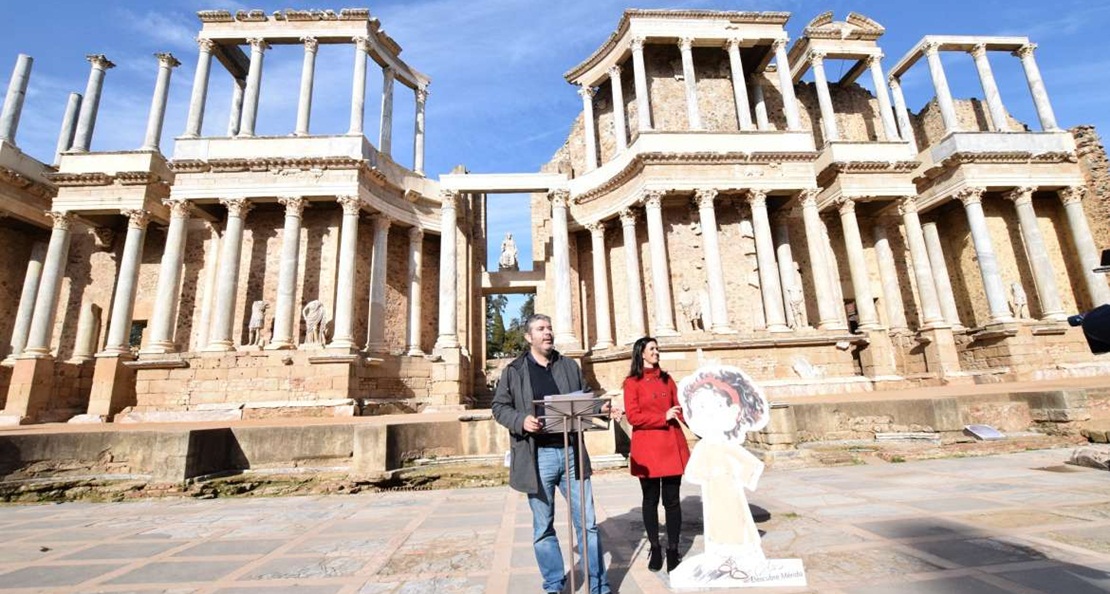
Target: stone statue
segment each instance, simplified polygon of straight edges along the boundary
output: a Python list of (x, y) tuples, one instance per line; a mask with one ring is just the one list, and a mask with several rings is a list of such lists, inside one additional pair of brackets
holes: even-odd
[(682, 285), (682, 289), (677, 298), (677, 304), (686, 324), (689, 324), (689, 329), (695, 331), (700, 330), (704, 330), (702, 323), (702, 312), (700, 300), (696, 294), (690, 290), (689, 286), (684, 282)]
[(1015, 281), (1011, 283), (1012, 309), (1014, 316), (1019, 319), (1028, 319), (1028, 303), (1027, 296), (1020, 282)]
[(799, 286), (793, 284), (788, 290), (791, 318), (791, 327), (798, 329), (806, 327), (804, 296), (803, 292)]
[(303, 307), (302, 314), (306, 326), (305, 344), (312, 346), (324, 346), (326, 341), (326, 309), (323, 303), (318, 300), (312, 300)]
[(501, 253), (499, 259), (499, 270), (503, 271), (507, 270), (511, 271), (515, 271), (519, 269), (518, 258), (517, 260), (518, 252), (511, 232), (507, 232), (505, 238), (501, 244)]
[(261, 300), (257, 300), (253, 302), (251, 310), (251, 316), (248, 323), (249, 335), (248, 344), (252, 346), (263, 346), (263, 342), (262, 331), (265, 325), (265, 313), (269, 306), (268, 302)]

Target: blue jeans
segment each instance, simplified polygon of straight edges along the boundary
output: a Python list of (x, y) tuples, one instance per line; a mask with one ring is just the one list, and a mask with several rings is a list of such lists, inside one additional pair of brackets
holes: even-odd
[[(536, 454), (541, 492), (527, 497), (533, 518), (534, 551), (543, 580), (543, 587), (546, 592), (562, 592), (565, 585), (565, 571), (564, 562), (554, 526), (554, 492), (557, 485), (565, 499), (570, 501), (570, 511), (578, 538), (579, 550), (581, 554), (583, 538), (578, 487), (578, 481), (574, 477), (577, 473), (577, 460), (571, 447), (571, 477), (566, 476), (564, 457), (564, 447), (539, 447)], [(590, 594), (607, 594), (611, 592), (606, 571), (596, 522), (591, 481), (587, 478), (583, 484), (586, 518), (586, 532), (588, 536)]]

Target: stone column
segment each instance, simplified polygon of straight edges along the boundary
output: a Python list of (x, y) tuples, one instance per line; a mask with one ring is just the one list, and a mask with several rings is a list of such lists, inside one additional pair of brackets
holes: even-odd
[(103, 55), (88, 55), (87, 60), (92, 64), (80, 112), (72, 150), (76, 152), (89, 152), (106, 70), (116, 66)]
[(855, 212), (855, 202), (851, 198), (840, 197), (838, 209), (843, 230), (850, 274), (852, 281), (855, 304), (861, 330), (874, 330), (881, 327), (875, 307), (870, 285), (870, 276), (860, 232)]
[(683, 69), (689, 130), (702, 130), (700, 117), (696, 87), (695, 69), (692, 54), (693, 38), (685, 37), (680, 39), (679, 44)]
[(881, 64), (882, 54), (870, 56), (866, 59), (867, 65), (872, 75), (872, 79), (879, 105), (886, 140), (893, 142), (900, 140), (889, 96), (886, 92)]
[(296, 294), (298, 283), (298, 271), (300, 259), (300, 240), (304, 209), (307, 203), (303, 196), (286, 196), (278, 198), (278, 203), (285, 207), (285, 213), (278, 278), (277, 295), (274, 313), (273, 334), (266, 348), (273, 350), (296, 348), (296, 335), (294, 331), (297, 308)]
[(219, 265), (216, 280), (215, 303), (208, 345), (204, 350), (209, 351), (235, 351), (235, 340), (233, 330), (245, 217), (253, 205), (245, 198), (219, 199), (227, 209), (227, 219), (223, 235), (220, 241)]
[(66, 109), (64, 113), (63, 120), (56, 147), (55, 157), (53, 163), (56, 168), (60, 163), (61, 155), (72, 147), (75, 135), (78, 115), (82, 101), (82, 96), (78, 93), (70, 93), (68, 97)]
[(212, 51), (217, 46), (211, 39), (197, 39), (199, 50), (198, 61), (195, 73), (186, 127), (183, 136), (187, 138), (196, 138), (201, 134), (209, 81)]
[(70, 228), (75, 219), (71, 212), (46, 212), (53, 220), (53, 227), (35, 301), (34, 309), (25, 347), (23, 351), (24, 356), (38, 357), (51, 355), (51, 344), (58, 299), (69, 255), (70, 235)]
[(894, 99), (896, 115), (901, 139), (911, 145), (916, 152), (916, 141), (910, 117), (900, 84), (899, 79), (893, 77), (889, 79), (889, 85)]
[(616, 142), (616, 151), (618, 154), (624, 151), (627, 147), (627, 137), (625, 108), (621, 78), (621, 70), (619, 66), (613, 66), (607, 71), (610, 78), (612, 91), (613, 109), (613, 129)]
[(570, 193), (566, 190), (552, 190), (548, 195), (551, 202), (552, 212), (552, 248), (554, 275), (555, 313), (554, 317), (555, 333), (555, 345), (565, 350), (578, 350), (580, 346), (572, 322), (572, 305), (571, 300), (572, 290), (570, 274), (569, 249), (569, 238), (567, 220), (567, 209)]
[(634, 82), (637, 104), (638, 127), (640, 132), (651, 130), (651, 108), (643, 52), (644, 38), (632, 38), (630, 46), (632, 54)]
[(121, 256), (104, 352), (112, 354), (125, 354), (130, 352), (130, 335), (133, 316), (133, 308), (147, 225), (149, 221), (149, 213), (143, 210), (129, 209), (121, 211), (129, 220), (123, 252)]
[(229, 115), (227, 131), (227, 137), (235, 137), (239, 132), (243, 109), (243, 105), (246, 82), (242, 79), (233, 79), (232, 97), (229, 111)]
[(709, 292), (712, 328), (706, 329), (718, 334), (732, 333), (729, 323), (724, 281), (724, 274), (721, 256), (714, 202), (718, 194), (717, 189), (703, 188), (695, 191), (695, 198), (697, 202)]
[(943, 67), (939, 53), (939, 44), (935, 42), (928, 42), (923, 46), (923, 51), (927, 58), (929, 68), (946, 134), (960, 130), (958, 118)]
[(1096, 307), (1103, 304), (1110, 303), (1110, 289), (1107, 285), (1105, 275), (1093, 272), (1092, 268), (1099, 267), (1099, 255), (1087, 222), (1082, 203), (1082, 199), (1087, 190), (1082, 186), (1073, 186), (1061, 189), (1058, 193), (1064, 205), (1072, 237), (1081, 266), (1092, 307)]
[(646, 217), (651, 261), (651, 267), (655, 308), (655, 324), (654, 333), (656, 337), (677, 335), (674, 319), (669, 270), (662, 217), (661, 203), (664, 192), (657, 190), (645, 190), (641, 199), (644, 205)]
[(333, 337), (327, 348), (348, 349), (357, 348), (353, 334), (354, 294), (356, 263), (358, 256), (358, 231), (361, 201), (357, 195), (337, 196), (338, 201), (342, 208), (342, 219), (340, 237), (340, 248), (336, 281), (337, 290), (335, 304), (335, 314), (333, 320)]
[(415, 91), (415, 95), (414, 142), (414, 162), (413, 171), (420, 175), (424, 175), (425, 143), (425, 111), (428, 92), (427, 84), (418, 86)]
[(0, 143), (5, 142), (14, 146), (17, 131), (23, 105), (26, 94), (33, 61), (31, 56), (24, 54), (19, 54), (9, 84), (0, 116)]
[(578, 92), (582, 99), (583, 103), (584, 132), (586, 167), (587, 171), (595, 169), (598, 165), (597, 157), (596, 134), (592, 99), (596, 91), (593, 87), (583, 85), (579, 88)]
[(395, 74), (394, 70), (390, 67), (386, 67), (382, 69), (383, 75), (383, 80), (381, 110), (379, 137), (379, 151), (387, 156), (391, 156), (391, 146), (393, 115), (393, 93)]
[(908, 327), (905, 315), (904, 306), (901, 296), (901, 286), (898, 278), (894, 255), (889, 243), (886, 227), (877, 223), (873, 228), (873, 233), (883, 292), (883, 298), (889, 327), (893, 330), (906, 330)]
[(1059, 130), (1050, 101), (1033, 54), (1037, 44), (1030, 43), (1015, 51), (1014, 55), (1020, 58), (1043, 131), (1054, 131)]
[(1006, 198), (1013, 201), (1016, 209), (1024, 245), (1033, 273), (1040, 306), (1042, 319), (1052, 321), (1062, 321), (1067, 319), (1056, 282), (1054, 270), (1039, 227), (1033, 205), (1032, 197), (1035, 187), (1019, 187), (1006, 194)]
[(269, 49), (269, 45), (263, 38), (248, 38), (248, 42), (251, 46), (251, 53), (246, 86), (244, 93), (244, 100), (242, 116), (238, 133), (238, 137), (253, 137), (254, 135), (259, 103), (264, 54), (265, 50)]
[(626, 269), (626, 277), (628, 301), (629, 331), (631, 335), (631, 342), (646, 334), (645, 328), (642, 293), (641, 268), (639, 256), (639, 247), (636, 229), (636, 213), (630, 209), (625, 209), (620, 212), (619, 216), (622, 228)]
[(774, 247), (766, 201), (766, 192), (759, 190), (750, 190), (746, 196), (752, 212), (752, 221), (755, 237), (757, 262), (761, 294), (765, 315), (767, 330), (771, 332), (786, 332), (790, 330), (786, 324), (782, 289), (779, 282), (777, 265), (775, 261)]
[(161, 261), (152, 315), (148, 325), (149, 335), (147, 345), (142, 352), (147, 353), (166, 353), (175, 351), (174, 337), (175, 317), (180, 295), (179, 290), (183, 269), (187, 236), (187, 225), (193, 205), (190, 201), (179, 199), (172, 199), (162, 201), (170, 210), (171, 214)]
[(784, 109), (788, 130), (795, 131), (802, 129), (797, 101), (794, 90), (786, 48), (787, 39), (778, 39), (773, 42), (773, 46), (783, 101)]
[(960, 191), (956, 197), (963, 202), (967, 216), (974, 246), (976, 253), (989, 308), (990, 323), (996, 323), (1013, 321), (1009, 307), (996, 256), (992, 244), (981, 201), (985, 189), (977, 187), (969, 187)]
[(737, 115), (738, 129), (744, 131), (753, 130), (751, 115), (751, 110), (748, 98), (740, 52), (740, 38), (730, 38), (726, 43), (726, 48), (729, 58), (734, 99)]
[(818, 309), (818, 321), (817, 328), (823, 330), (843, 330), (847, 327), (840, 321), (834, 292), (827, 273), (828, 265), (826, 255), (827, 248), (824, 243), (819, 211), (816, 202), (820, 189), (802, 190), (801, 198), (802, 212), (810, 261), (810, 267), (814, 280), (814, 287)]
[(388, 251), (388, 233), (391, 223), (391, 219), (383, 214), (379, 213), (371, 217), (373, 229), (373, 251), (371, 255), (370, 299), (369, 308), (370, 315), (369, 324), (369, 331), (367, 343), (367, 351), (374, 353), (382, 353), (388, 351), (385, 336), (385, 328), (388, 322), (386, 318), (386, 294)]
[(439, 350), (445, 348), (458, 348), (457, 327), (457, 305), (456, 301), (457, 291), (457, 204), (460, 197), (458, 192), (445, 190), (441, 194), (441, 235), (440, 258), (438, 337), (434, 349)]
[(770, 129), (770, 127), (763, 90), (761, 76), (753, 74), (750, 81), (750, 85), (752, 90), (757, 129), (761, 131), (765, 131)]
[(774, 227), (773, 238), (775, 246), (776, 261), (782, 294), (783, 305), (788, 327), (794, 327), (791, 303), (791, 290), (796, 284), (794, 276), (794, 261), (789, 236), (789, 225), (782, 219)]
[(173, 69), (182, 64), (170, 53), (156, 53), (159, 63), (159, 71), (156, 82), (155, 90), (148, 119), (143, 150), (159, 150), (166, 108), (170, 80)]
[(422, 278), (423, 256), (423, 230), (415, 226), (409, 229), (408, 293), (409, 313), (407, 332), (407, 345), (406, 356), (425, 356), (421, 346), (422, 340)]
[[(938, 230), (935, 222), (919, 223), (924, 243), (924, 248), (927, 255), (927, 263), (925, 279), (917, 278), (919, 285), (927, 280), (930, 292), (938, 302), (940, 315), (946, 323), (955, 328), (962, 328), (956, 303)], [(926, 313), (933, 313), (926, 308)]]
[(823, 60), (826, 54), (818, 51), (810, 51), (808, 58), (814, 73), (815, 83), (819, 104), (824, 133), (826, 142), (839, 140), (838, 130), (835, 115), (823, 64)]
[(33, 246), (28, 263), (12, 333), (8, 358), (12, 360), (21, 354), (26, 346), (35, 306), (36, 298), (47, 252), (47, 243), (37, 242)]
[(598, 221), (584, 226), (590, 231), (593, 263), (593, 275), (595, 310), (596, 340), (593, 350), (603, 350), (613, 347), (612, 328), (610, 313), (610, 299), (608, 277), (607, 251), (605, 245), (605, 221)]
[(991, 117), (993, 131), (1005, 131), (1009, 129), (1007, 115), (988, 59), (986, 44), (976, 44), (970, 52), (973, 57), (981, 84)]
[(348, 134), (357, 135), (363, 135), (366, 85), (366, 75), (367, 59), (370, 47), (368, 37), (353, 37), (355, 45), (352, 92), (351, 101), (350, 124)]
[(305, 136), (309, 135), (315, 65), (318, 48), (318, 40), (311, 36), (305, 36), (300, 38), (304, 47), (304, 51), (298, 107), (298, 111), (295, 135), (300, 136)]

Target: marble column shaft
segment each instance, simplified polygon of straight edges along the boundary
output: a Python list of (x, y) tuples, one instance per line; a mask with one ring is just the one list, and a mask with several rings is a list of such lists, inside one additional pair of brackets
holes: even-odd
[(337, 289), (333, 322), (333, 336), (328, 348), (351, 349), (356, 348), (353, 332), (355, 278), (356, 274), (356, 261), (358, 257), (358, 231), (361, 206), (361, 200), (356, 194), (336, 197), (342, 209), (342, 218), (340, 236), (340, 246), (336, 284)]
[(969, 187), (961, 190), (957, 197), (964, 205), (980, 270), (985, 293), (987, 298), (991, 323), (1012, 321), (1013, 317), (1010, 310), (997, 259), (992, 243), (989, 230), (981, 203), (984, 188)]
[(198, 39), (199, 50), (197, 66), (195, 72), (186, 127), (183, 137), (194, 138), (201, 135), (209, 82), (212, 51), (217, 46), (211, 39)]
[(608, 71), (611, 84), (613, 108), (613, 130), (615, 141), (616, 152), (621, 154), (627, 147), (627, 137), (625, 107), (621, 77), (621, 70), (619, 66), (613, 66)]
[(877, 223), (873, 228), (874, 243), (879, 269), (883, 292), (883, 300), (887, 316), (888, 326), (895, 330), (903, 330), (908, 328), (901, 293), (901, 285), (899, 281), (893, 252), (890, 246), (886, 227)]
[(821, 52), (810, 52), (809, 60), (814, 73), (815, 83), (821, 115), (822, 125), (826, 142), (839, 140), (839, 136), (834, 109), (824, 68), (823, 61), (825, 54)]
[(593, 108), (593, 97), (596, 91), (593, 87), (583, 85), (578, 89), (578, 93), (582, 99), (583, 104), (584, 132), (586, 171), (595, 170), (598, 164), (595, 122)]
[(307, 204), (303, 196), (279, 197), (278, 201), (285, 209), (276, 301), (274, 312), (273, 333), (267, 349), (291, 349), (296, 347), (296, 337), (294, 331), (297, 308), (296, 294), (298, 282), (298, 271), (300, 260), (300, 242), (303, 217), (303, 211)]
[(298, 110), (295, 135), (300, 136), (310, 135), (310, 123), (315, 66), (318, 49), (318, 40), (310, 35), (301, 38), (304, 48), (304, 53), (298, 103)]
[(798, 105), (795, 94), (793, 82), (790, 71), (789, 61), (786, 50), (787, 39), (778, 39), (773, 42), (773, 48), (780, 84), (780, 88), (783, 100), (783, 108), (788, 130), (797, 131), (802, 129)]
[(789, 236), (789, 227), (785, 220), (781, 220), (774, 226), (773, 235), (775, 251), (784, 309), (788, 325), (793, 326), (790, 292), (796, 283), (794, 276), (794, 261)]
[(651, 258), (652, 288), (655, 305), (655, 322), (654, 335), (658, 337), (678, 335), (674, 321), (673, 304), (671, 292), (670, 277), (662, 215), (661, 203), (664, 192), (656, 190), (643, 191), (643, 197)]
[(142, 148), (146, 150), (159, 150), (167, 103), (169, 86), (173, 68), (180, 66), (180, 62), (169, 53), (158, 53), (159, 69), (147, 125), (144, 144)]
[(569, 257), (569, 237), (567, 215), (569, 192), (565, 190), (554, 190), (548, 193), (551, 202), (552, 238), (552, 255), (554, 274), (554, 282), (555, 310), (554, 315), (555, 345), (564, 349), (575, 349), (579, 347), (572, 321), (572, 305), (571, 300), (572, 292)]
[(68, 258), (71, 235), (70, 228), (74, 223), (74, 215), (68, 212), (46, 212), (54, 221), (35, 301), (35, 305), (24, 353), (39, 356), (50, 355), (51, 343), (58, 300)]
[(174, 351), (174, 323), (180, 297), (180, 287), (183, 269), (187, 236), (187, 227), (193, 203), (179, 199), (162, 201), (170, 210), (170, 219), (162, 255), (152, 314), (148, 325), (149, 337), (144, 352), (162, 353)]
[(350, 121), (348, 134), (363, 135), (366, 90), (367, 60), (369, 49), (369, 40), (365, 37), (354, 37), (355, 47), (353, 70)]
[(206, 350), (221, 351), (235, 351), (235, 342), (233, 331), (244, 227), (244, 220), (251, 207), (250, 201), (242, 198), (222, 199), (219, 202), (227, 208), (227, 217), (223, 234), (220, 240), (219, 264), (216, 279), (215, 301), (208, 346)]
[(435, 349), (459, 347), (457, 332), (457, 206), (460, 196), (457, 191), (441, 191), (441, 227), (438, 334)]
[(1021, 60), (1028, 84), (1043, 131), (1055, 131), (1059, 129), (1043, 80), (1033, 54), (1036, 44), (1029, 44), (1014, 52)]
[(238, 137), (249, 137), (254, 136), (259, 104), (264, 56), (265, 50), (269, 49), (269, 45), (264, 39), (258, 38), (247, 39), (251, 46), (251, 53), (247, 79), (243, 102), (243, 108)]
[(820, 190), (813, 189), (802, 191), (801, 204), (811, 271), (814, 279), (814, 287), (818, 310), (818, 329), (841, 330), (845, 329), (838, 316), (834, 293), (827, 272), (829, 266), (826, 257), (827, 247), (824, 243), (819, 211), (815, 200)]
[(23, 351), (26, 345), (34, 311), (36, 299), (47, 253), (47, 244), (43, 242), (36, 242), (32, 247), (14, 323), (10, 344), (10, 351), (8, 357), (13, 358), (19, 356)]
[(626, 209), (620, 213), (620, 220), (622, 228), (626, 269), (626, 281), (627, 287), (630, 342), (646, 335), (644, 316), (639, 241), (636, 230), (636, 212)]
[(724, 281), (724, 273), (719, 242), (719, 236), (714, 203), (719, 191), (715, 189), (708, 188), (695, 190), (695, 198), (698, 207), (699, 219), (709, 292), (712, 328), (705, 328), (715, 333), (728, 333), (732, 331), (730, 327)]
[(643, 52), (644, 39), (635, 37), (631, 42), (634, 82), (637, 104), (638, 127), (640, 132), (651, 130), (651, 108)]
[(238, 134), (242, 117), (246, 81), (242, 79), (232, 79), (232, 92), (227, 131), (227, 137), (234, 137)]
[(985, 44), (977, 44), (970, 52), (973, 57), (991, 118), (992, 131), (1007, 131), (1009, 128), (1007, 115), (990, 65)]
[(862, 240), (855, 212), (855, 201), (849, 198), (842, 198), (839, 204), (839, 213), (843, 231), (859, 326), (863, 330), (873, 330), (881, 327), (875, 306), (870, 284), (870, 274), (868, 269)]
[(748, 131), (754, 128), (752, 121), (746, 83), (740, 51), (740, 39), (732, 38), (725, 43), (729, 59), (734, 99), (739, 130)]
[(915, 135), (900, 83), (897, 78), (890, 78), (889, 84), (894, 101), (897, 120), (901, 139), (909, 144), (916, 151), (917, 147), (916, 142)]
[(385, 339), (386, 315), (386, 292), (388, 253), (388, 233), (391, 223), (391, 219), (381, 213), (371, 216), (373, 231), (373, 250), (371, 256), (370, 298), (369, 309), (370, 314), (367, 347), (367, 351), (380, 353), (387, 350), (387, 344)]
[(16, 63), (9, 84), (0, 115), (0, 141), (15, 145), (16, 134), (26, 94), (33, 62), (32, 56), (24, 54), (18, 54)]
[(90, 73), (80, 111), (72, 150), (79, 152), (89, 152), (98, 110), (106, 70), (116, 66), (103, 55), (88, 55), (87, 59), (91, 65)]
[(124, 246), (120, 261), (104, 353), (123, 354), (130, 352), (130, 336), (139, 271), (142, 259), (146, 230), (149, 220), (149, 213), (142, 210), (125, 210), (120, 212), (129, 219)]
[(593, 279), (595, 308), (596, 342), (593, 348), (597, 350), (607, 349), (613, 346), (612, 326), (610, 312), (610, 298), (608, 282), (608, 273), (607, 252), (605, 244), (605, 224), (601, 221), (585, 225), (590, 232), (593, 263)]
[(702, 130), (696, 85), (695, 67), (693, 61), (692, 50), (693, 38), (682, 38), (679, 42), (683, 71), (689, 130)]
[[(931, 291), (938, 303), (940, 314), (945, 322), (956, 328), (962, 327), (956, 302), (936, 222), (919, 223), (927, 258), (926, 278)], [(924, 281), (918, 277), (919, 286)]]
[(53, 163), (55, 167), (59, 166), (62, 154), (67, 151), (72, 147), (76, 131), (76, 126), (82, 100), (81, 94), (77, 93), (70, 93), (67, 100), (66, 109), (64, 113), (62, 125), (60, 129)]
[(881, 55), (867, 57), (866, 61), (872, 77), (872, 81), (879, 104), (879, 109), (884, 128), (885, 140), (892, 142), (900, 140), (891, 102), (885, 86), (881, 63)]
[(1061, 322), (1067, 318), (1060, 295), (1051, 261), (1040, 230), (1032, 201), (1033, 187), (1018, 187), (1005, 196), (1014, 202), (1017, 213), (1026, 254), (1034, 275), (1035, 286), (1038, 296), (1042, 319)]
[(390, 67), (386, 67), (382, 69), (383, 75), (379, 138), (379, 151), (387, 156), (391, 156), (393, 118), (393, 104), (395, 71)]
[(770, 125), (766, 105), (762, 84), (762, 77), (758, 75), (753, 74), (750, 81), (754, 106), (753, 110), (755, 114), (757, 130), (765, 131), (770, 129)]
[(422, 348), (422, 279), (423, 257), (423, 245), (424, 231), (418, 227), (413, 227), (408, 230), (409, 244), (408, 277), (408, 292), (409, 316), (407, 328), (407, 345), (406, 356), (421, 356), (425, 354)]
[(413, 171), (420, 175), (424, 175), (425, 147), (425, 118), (426, 102), (428, 94), (428, 90), (426, 85), (419, 85), (415, 91), (414, 143), (414, 160)]
[(927, 58), (927, 62), (945, 129), (945, 134), (960, 130), (958, 117), (939, 53), (939, 45), (933, 41), (925, 45), (923, 50)]
[(1100, 258), (1099, 253), (1095, 245), (1082, 204), (1082, 198), (1086, 192), (1086, 188), (1082, 186), (1072, 186), (1059, 191), (1060, 197), (1064, 205), (1069, 227), (1079, 260), (1092, 307), (1110, 303), (1110, 289), (1107, 284), (1106, 275), (1102, 273), (1095, 273), (1092, 269), (1099, 266)]
[(753, 229), (755, 236), (757, 262), (761, 294), (767, 328), (771, 332), (781, 332), (790, 330), (786, 323), (782, 288), (779, 281), (778, 267), (775, 260), (775, 253), (767, 205), (767, 196), (763, 190), (750, 190), (746, 196), (751, 209)]

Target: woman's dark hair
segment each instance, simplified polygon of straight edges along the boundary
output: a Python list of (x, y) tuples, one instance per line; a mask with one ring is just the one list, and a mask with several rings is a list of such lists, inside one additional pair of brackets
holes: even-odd
[[(658, 346), (658, 341), (654, 338), (650, 336), (645, 336), (636, 340), (633, 346), (632, 352), (630, 372), (628, 377), (634, 377), (638, 380), (643, 378), (644, 368), (643, 353), (649, 343), (656, 343)], [(665, 384), (669, 379), (669, 374), (666, 372), (657, 364), (656, 366), (659, 370), (661, 378)]]

